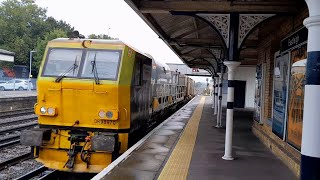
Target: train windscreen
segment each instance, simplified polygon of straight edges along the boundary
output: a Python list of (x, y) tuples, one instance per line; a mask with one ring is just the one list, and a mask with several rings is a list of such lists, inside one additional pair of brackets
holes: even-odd
[(120, 65), (121, 51), (117, 50), (92, 50), (83, 49), (51, 48), (49, 50), (42, 74), (42, 76), (59, 77), (59, 76), (68, 77), (88, 78), (91, 79), (96, 78), (95, 76), (102, 80), (116, 80), (118, 76), (119, 67)]
[[(60, 75), (66, 73), (66, 77), (77, 77), (78, 73), (78, 67), (80, 63), (82, 55), (82, 50), (80, 49), (49, 49), (46, 63), (42, 75), (45, 76), (51, 76), (55, 77)], [(69, 67), (74, 67), (72, 70), (67, 73), (66, 72), (71, 68)]]
[(102, 50), (89, 50), (86, 54), (86, 56), (81, 75), (82, 78), (94, 78), (94, 71), (96, 71), (96, 73), (99, 79), (101, 79), (116, 80), (117, 78), (120, 61), (121, 53), (120, 51)]

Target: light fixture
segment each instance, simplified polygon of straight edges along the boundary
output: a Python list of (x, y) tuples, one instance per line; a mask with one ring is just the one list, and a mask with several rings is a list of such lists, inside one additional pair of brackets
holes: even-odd
[(98, 115), (100, 118), (104, 118), (105, 116), (105, 112), (102, 110), (100, 110), (98, 114)]
[(40, 110), (41, 114), (45, 114), (47, 110), (46, 109), (45, 107), (41, 107)]
[(54, 115), (55, 113), (55, 109), (51, 107), (50, 106), (47, 110), (47, 113), (50, 115)]
[(110, 119), (113, 117), (113, 112), (109, 111), (106, 113), (106, 117)]

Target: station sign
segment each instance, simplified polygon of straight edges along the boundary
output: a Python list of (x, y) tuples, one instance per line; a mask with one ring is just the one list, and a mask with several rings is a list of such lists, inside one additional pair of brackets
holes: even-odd
[(307, 41), (308, 35), (308, 30), (305, 26), (297, 31), (281, 41), (281, 52), (284, 52), (292, 49), (298, 46)]
[(197, 68), (192, 68), (192, 72), (199, 72), (199, 69)]

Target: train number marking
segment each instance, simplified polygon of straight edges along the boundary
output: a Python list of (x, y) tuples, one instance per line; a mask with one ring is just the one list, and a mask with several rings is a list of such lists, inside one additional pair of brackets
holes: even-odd
[(95, 119), (94, 122), (95, 124), (99, 124), (112, 125), (117, 125), (118, 123), (118, 122), (110, 120)]

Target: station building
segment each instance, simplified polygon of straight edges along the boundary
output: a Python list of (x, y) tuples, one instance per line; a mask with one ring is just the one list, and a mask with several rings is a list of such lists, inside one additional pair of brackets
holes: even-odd
[(0, 80), (6, 77), (14, 76), (12, 71), (11, 70), (14, 64), (14, 53), (3, 49), (0, 49)]
[[(204, 69), (211, 73), (217, 87), (221, 86), (221, 77), (228, 80), (228, 92), (226, 97), (227, 107), (227, 134), (233, 130), (228, 127), (228, 122), (233, 121), (233, 109), (238, 102), (242, 101), (246, 104), (243, 108), (254, 108), (252, 132), (278, 157), (294, 172), (298, 178), (301, 174), (301, 179), (307, 179), (317, 173), (316, 166), (320, 167), (320, 143), (319, 139), (320, 131), (319, 111), (314, 106), (318, 107), (320, 99), (318, 87), (320, 83), (320, 68), (319, 64), (320, 58), (320, 1), (314, 0), (254, 1), (227, 0), (217, 1), (137, 1), (125, 0), (129, 5), (189, 67)], [(239, 95), (241, 85), (247, 92), (239, 97)], [(231, 158), (230, 152), (226, 150), (225, 159)], [(244, 101), (240, 98), (245, 96)], [(242, 80), (246, 84), (241, 84)]]

